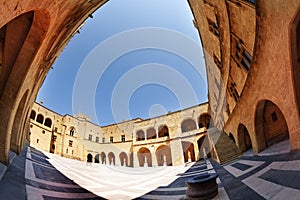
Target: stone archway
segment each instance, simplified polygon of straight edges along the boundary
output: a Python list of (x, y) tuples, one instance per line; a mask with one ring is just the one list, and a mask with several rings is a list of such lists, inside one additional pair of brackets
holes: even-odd
[(255, 126), (256, 136), (258, 147), (258, 152), (261, 151), (267, 147), (277, 143), (284, 140), (289, 139), (289, 133), (287, 123), (283, 114), (278, 106), (272, 102), (268, 100), (261, 100), (257, 105), (255, 116)]
[(210, 127), (211, 117), (209, 114), (205, 113), (204, 113), (200, 115), (198, 119), (198, 127), (201, 128), (205, 127), (207, 129)]
[(128, 157), (126, 153), (125, 152), (121, 152), (119, 155), (119, 159), (120, 159), (121, 166), (128, 166)]
[[(40, 10), (26, 12), (13, 19), (0, 28), (0, 62), (2, 66), (0, 76), (0, 101), (1, 119), (3, 124), (0, 128), (0, 146), (3, 146), (0, 151), (0, 161), (5, 164), (8, 164), (8, 151), (10, 147), (11, 134), (18, 125), (13, 124), (14, 121), (23, 123), (26, 119), (26, 114), (24, 110), (18, 118), (21, 118), (21, 121), (16, 120), (16, 113), (19, 106), (18, 102), (23, 98), (23, 94), (28, 90), (32, 91), (34, 84), (34, 80), (33, 75), (28, 76), (29, 71), (33, 68), (32, 63), (38, 52), (48, 29), (49, 21), (49, 17), (47, 12)], [(35, 97), (31, 97), (35, 94), (29, 93), (28, 102), (25, 102), (24, 109), (27, 110), (27, 106), (33, 102)], [(26, 129), (23, 125), (23, 130), (18, 133), (22, 135)], [(21, 138), (24, 136), (17, 136), (17, 138)], [(11, 148), (15, 151), (14, 147)], [(27, 83), (25, 88), (25, 82)]]
[(156, 151), (156, 157), (158, 166), (172, 166), (172, 162), (171, 151), (170, 147), (169, 147), (165, 145), (162, 145), (158, 147)]
[(100, 159), (98, 158), (100, 158), (99, 154), (96, 154), (94, 158), (94, 163), (100, 163)]
[(244, 152), (250, 149), (251, 147), (252, 149), (252, 144), (250, 136), (248, 131), (245, 125), (241, 124), (239, 124), (238, 129), (238, 145), (241, 151)]
[(139, 162), (139, 166), (142, 167), (147, 167), (145, 166), (152, 167), (152, 158), (151, 153), (149, 149), (145, 147), (141, 147), (137, 153), (138, 158)]
[(193, 162), (195, 161), (195, 157), (194, 144), (190, 142), (182, 141), (182, 145), (183, 151), (184, 161), (187, 162)]
[(92, 163), (93, 161), (93, 157), (91, 153), (90, 152), (87, 156), (87, 161), (88, 163)]
[(109, 152), (108, 155), (109, 166), (110, 165), (115, 165), (115, 156), (113, 152)]
[(103, 152), (101, 152), (100, 156), (101, 154), (101, 164), (106, 164), (106, 154)]

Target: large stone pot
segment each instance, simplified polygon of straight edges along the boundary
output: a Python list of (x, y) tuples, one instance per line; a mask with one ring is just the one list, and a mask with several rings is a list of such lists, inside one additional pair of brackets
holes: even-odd
[(211, 199), (218, 194), (218, 186), (216, 182), (216, 179), (218, 175), (216, 173), (208, 174), (209, 173), (205, 174), (198, 175), (186, 181), (187, 188), (186, 193), (186, 199), (197, 200)]

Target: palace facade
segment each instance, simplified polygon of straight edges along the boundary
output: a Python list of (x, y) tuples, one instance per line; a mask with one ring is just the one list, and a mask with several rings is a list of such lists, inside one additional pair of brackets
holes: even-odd
[(28, 133), (27, 138), (32, 146), (42, 150), (60, 155), (67, 158), (76, 159), (87, 162), (92, 162), (112, 165), (136, 167), (150, 166), (166, 166), (179, 165), (204, 158), (209, 148), (205, 140), (210, 121), (210, 117), (208, 113), (208, 103), (202, 104), (189, 108), (153, 118), (147, 119), (135, 119), (105, 126), (100, 126), (92, 123), (87, 116), (80, 114), (74, 116), (68, 115), (63, 116), (52, 111), (37, 103), (35, 103), (30, 115), (30, 130)]

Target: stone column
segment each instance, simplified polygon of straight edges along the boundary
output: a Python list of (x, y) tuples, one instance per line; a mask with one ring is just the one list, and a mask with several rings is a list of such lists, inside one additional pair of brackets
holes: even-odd
[(155, 147), (153, 146), (151, 146), (151, 151), (152, 165), (154, 167), (158, 166), (155, 152)]
[(173, 166), (180, 165), (184, 164), (184, 158), (182, 146), (181, 141), (181, 139), (177, 139), (170, 141), (171, 154), (172, 158), (172, 162)]

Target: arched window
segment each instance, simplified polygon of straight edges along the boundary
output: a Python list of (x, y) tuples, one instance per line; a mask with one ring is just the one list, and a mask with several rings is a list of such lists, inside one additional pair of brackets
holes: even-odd
[(155, 129), (151, 127), (152, 128), (147, 129), (147, 139), (155, 139), (156, 137), (156, 130)]
[(181, 128), (182, 132), (186, 132), (190, 131), (195, 130), (197, 129), (196, 124), (196, 122), (192, 119), (188, 119), (184, 120), (181, 124)]
[(44, 125), (50, 128), (51, 128), (52, 124), (52, 120), (50, 118), (46, 118), (45, 121)]
[(137, 130), (136, 137), (137, 142), (138, 141), (145, 140), (145, 134), (143, 130), (139, 130), (138, 132)]
[(74, 126), (73, 128), (72, 126), (70, 129), (70, 136), (74, 136), (75, 130)]
[(204, 127), (208, 129), (210, 127), (210, 123), (211, 119), (210, 115), (209, 115), (206, 113), (202, 114), (201, 114), (198, 119), (198, 122), (199, 128), (203, 128)]
[(42, 114), (38, 114), (37, 118), (36, 119), (37, 122), (41, 124), (43, 124), (44, 118)]
[(34, 120), (36, 116), (36, 112), (33, 110), (32, 110), (30, 115), (30, 119), (33, 119)]
[(160, 126), (158, 130), (159, 130), (158, 135), (158, 137), (162, 137), (169, 136), (169, 131), (167, 126), (165, 124), (164, 126)]

